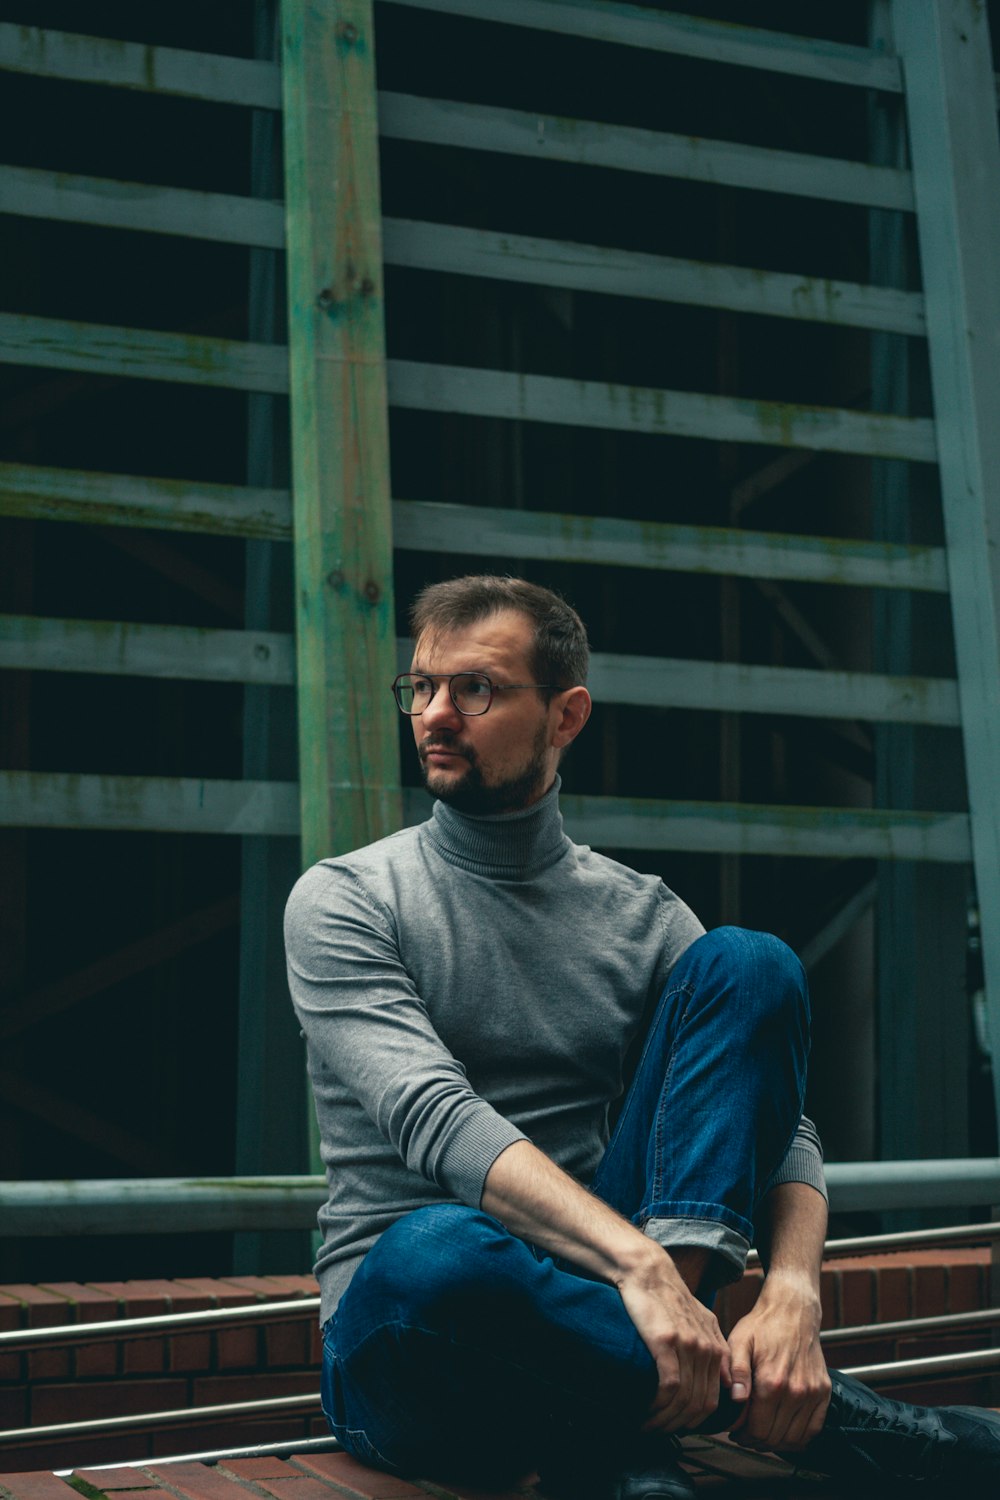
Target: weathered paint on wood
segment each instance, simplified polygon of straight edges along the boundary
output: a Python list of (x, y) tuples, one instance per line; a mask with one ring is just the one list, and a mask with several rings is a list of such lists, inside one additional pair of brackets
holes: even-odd
[[(876, 858), (967, 863), (971, 852), (968, 816), (963, 813), (895, 812), (567, 796), (562, 801), (569, 835), (592, 846), (625, 849), (786, 855), (832, 858)], [(298, 831), (298, 795), (294, 783), (235, 781), (0, 771), (0, 826), (84, 828), (224, 834), (292, 834)], [(402, 797), (406, 824), (418, 823), (428, 816), (431, 801), (423, 790), (406, 789)]]
[(287, 224), (300, 766), (303, 862), (369, 843), (397, 828), (400, 820), (397, 713), (385, 686), (394, 676), (395, 638), (373, 25), (371, 0), (338, 0), (323, 6), (289, 0), (282, 5), (285, 175)]
[(272, 63), (149, 45), (6, 23), (0, 24), (0, 70), (249, 107), (278, 110), (281, 106), (280, 73)]
[(924, 334), (923, 298), (920, 294), (827, 279), (686, 260), (631, 251), (461, 227), (388, 218), (383, 221), (384, 263), (421, 269), (763, 315), (917, 335)]
[(995, 249), (1000, 242), (1000, 149), (987, 7), (975, 0), (893, 0), (893, 23), (907, 82), (906, 106), (918, 209), (917, 222), (926, 305), (931, 375), (940, 446), (940, 471), (968, 791), (996, 1103), (1000, 1113), (1000, 749), (1000, 431), (996, 407), (997, 368), (1000, 363), (1000, 270)]
[(935, 462), (934, 422), (928, 419), (900, 417), (832, 408), (629, 386), (556, 377), (393, 360), (387, 364), (390, 403), (405, 408), (645, 433)]
[[(957, 685), (947, 680), (681, 660), (648, 656), (595, 653), (591, 659), (590, 687), (597, 702), (669, 708), (914, 723), (953, 726), (958, 724)], [(291, 635), (267, 632), (0, 615), (0, 669), (44, 670), (281, 685), (294, 683), (294, 644)], [(397, 662), (408, 663), (412, 643), (401, 638), (397, 644)]]
[[(944, 550), (939, 548), (659, 523), (416, 501), (395, 501), (391, 510), (396, 547), (420, 551), (565, 561), (660, 570), (936, 592), (948, 591)], [(291, 498), (287, 491), (0, 463), (0, 513), (29, 518), (284, 540), (291, 540)]]
[(0, 826), (79, 828), (247, 835), (251, 834), (294, 835), (299, 832), (298, 786), (293, 782), (276, 782), (8, 771), (0, 773)]
[(251, 538), (291, 539), (291, 497), (287, 490), (114, 474), (0, 462), (0, 514), (36, 519), (157, 529)]
[(407, 7), (500, 22), (638, 48), (861, 87), (900, 92), (902, 85), (898, 60), (865, 48), (818, 38), (808, 38), (731, 23), (722, 23), (669, 12), (650, 11), (635, 5), (604, 0), (504, 0), (501, 6), (494, 0), (394, 0)]
[(292, 635), (269, 631), (216, 629), (182, 626), (0, 615), (0, 668), (242, 683), (270, 686), (294, 684), (294, 641)]
[(638, 128), (532, 114), (511, 109), (387, 92), (379, 94), (379, 128), (385, 137), (593, 166), (875, 207), (913, 210), (911, 174), (899, 169), (702, 138), (686, 137)]
[(564, 561), (685, 572), (945, 592), (948, 584), (943, 549), (834, 538), (821, 538), (715, 527), (702, 527), (431, 502), (397, 501), (392, 508), (395, 546), (409, 550)]
[(288, 351), (282, 346), (202, 336), (103, 325), (0, 312), (0, 362), (15, 363), (37, 368), (70, 369), (90, 374), (147, 379), (279, 394), (288, 393)]
[[(570, 837), (595, 847), (716, 853), (835, 858), (877, 858), (962, 863), (970, 858), (969, 823), (965, 813), (887, 812), (830, 808), (765, 806), (739, 803), (687, 802), (563, 795), (560, 804)], [(423, 790), (405, 790), (406, 823), (416, 824), (428, 817), (430, 802)]]
[(161, 186), (14, 166), (0, 166), (0, 213), (120, 229), (204, 239), (215, 242), (281, 249), (284, 245), (284, 213), (282, 203), (262, 201), (235, 195)]

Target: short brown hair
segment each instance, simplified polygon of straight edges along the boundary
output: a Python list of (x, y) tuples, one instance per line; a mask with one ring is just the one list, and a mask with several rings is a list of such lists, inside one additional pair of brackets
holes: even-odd
[(427, 633), (444, 634), (464, 628), (501, 611), (514, 611), (527, 617), (534, 625), (534, 642), (530, 661), (537, 682), (552, 684), (558, 691), (586, 683), (590, 655), (585, 628), (577, 612), (553, 590), (510, 576), (468, 575), (426, 586), (415, 598), (410, 615), (412, 632), (415, 639)]

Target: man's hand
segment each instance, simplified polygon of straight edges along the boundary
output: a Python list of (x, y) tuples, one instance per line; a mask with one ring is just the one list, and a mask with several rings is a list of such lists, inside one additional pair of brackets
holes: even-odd
[(748, 1447), (782, 1451), (800, 1450), (820, 1432), (829, 1402), (831, 1385), (819, 1341), (820, 1317), (819, 1300), (812, 1277), (772, 1273), (765, 1281), (755, 1307), (734, 1327), (729, 1338), (732, 1372), (732, 1395), (739, 1400), (745, 1390), (747, 1406), (731, 1434), (736, 1442)]
[(643, 1430), (668, 1432), (694, 1428), (714, 1412), (719, 1402), (720, 1377), (728, 1386), (730, 1369), (729, 1348), (714, 1315), (691, 1294), (667, 1253), (647, 1240), (654, 1254), (645, 1265), (617, 1282), (623, 1304), (655, 1362), (659, 1379), (658, 1388)]

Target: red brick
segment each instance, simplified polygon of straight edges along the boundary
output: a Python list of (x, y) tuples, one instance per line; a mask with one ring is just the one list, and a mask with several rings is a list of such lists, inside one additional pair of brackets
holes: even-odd
[[(170, 1310), (169, 1297), (160, 1289), (168, 1284), (157, 1281), (135, 1281), (125, 1282), (95, 1282), (88, 1284), (118, 1299), (121, 1305), (121, 1316), (129, 1319), (163, 1314)], [(166, 1341), (164, 1337), (155, 1337), (127, 1340), (122, 1343), (122, 1369), (125, 1374), (146, 1374), (163, 1372), (166, 1367)]]
[[(215, 1330), (213, 1337), (215, 1368), (219, 1370), (257, 1366), (259, 1360), (258, 1329), (251, 1326), (238, 1326), (228, 1329)], [(176, 1283), (208, 1297), (212, 1306), (227, 1307), (249, 1305), (260, 1300), (249, 1291), (214, 1278), (182, 1278)], [(211, 1360), (205, 1363), (205, 1368), (210, 1368)]]
[(318, 1404), (319, 1398), (319, 1382), (315, 1371), (253, 1374), (241, 1374), (195, 1378), (192, 1382), (192, 1406), (207, 1406), (230, 1401), (240, 1401), (315, 1392)]
[[(332, 1500), (329, 1484), (317, 1478), (292, 1471), (292, 1477), (275, 1478), (265, 1477), (256, 1480), (256, 1485), (277, 1500)], [(372, 1470), (372, 1474), (379, 1472)]]
[(425, 1500), (425, 1493), (406, 1481), (363, 1465), (346, 1453), (336, 1452), (307, 1455), (293, 1455), (291, 1462), (304, 1471), (349, 1489), (368, 1500), (391, 1500), (395, 1497), (419, 1497)]
[[(0, 1289), (9, 1297), (18, 1299), (22, 1306), (23, 1326), (33, 1328), (56, 1326), (73, 1322), (72, 1308), (65, 1299), (34, 1285), (17, 1283), (5, 1285)], [(27, 1379), (32, 1380), (69, 1377), (71, 1368), (69, 1350), (53, 1348), (31, 1352), (27, 1356)]]
[(939, 1264), (918, 1263), (913, 1266), (913, 1303), (912, 1308), (914, 1317), (939, 1316), (947, 1313), (947, 1284), (945, 1267)]
[(0, 1389), (0, 1430), (22, 1428), (29, 1424), (27, 1387), (23, 1386)]
[[(168, 1342), (168, 1366), (171, 1371), (203, 1371), (210, 1367), (213, 1341), (211, 1331), (172, 1336)], [(207, 1310), (215, 1305), (210, 1296), (179, 1281), (172, 1283), (171, 1312), (183, 1313)]]
[(140, 1468), (122, 1468), (108, 1469), (79, 1469), (74, 1471), (74, 1477), (106, 1492), (116, 1492), (140, 1489), (155, 1490), (159, 1487), (152, 1480), (148, 1479)]
[(64, 1480), (51, 1473), (40, 1472), (0, 1473), (0, 1485), (10, 1493), (14, 1500), (73, 1500), (73, 1492)]
[(881, 1322), (902, 1320), (911, 1317), (912, 1290), (910, 1270), (906, 1265), (883, 1265), (876, 1268), (876, 1319)]
[[(22, 1304), (16, 1299), (0, 1292), (0, 1331), (14, 1331), (22, 1328)], [(10, 1354), (0, 1355), (0, 1381), (21, 1381), (24, 1377), (24, 1373), (21, 1354)]]
[(948, 1312), (955, 1313), (977, 1310), (987, 1305), (984, 1291), (983, 1268), (979, 1264), (967, 1262), (954, 1262), (948, 1268)]
[(842, 1268), (840, 1275), (840, 1327), (851, 1327), (867, 1324), (874, 1320), (875, 1275), (870, 1267), (858, 1265)]
[(269, 1366), (301, 1366), (310, 1363), (311, 1327), (313, 1320), (312, 1314), (295, 1322), (281, 1323), (266, 1326), (264, 1331), (266, 1362)]
[(821, 1272), (820, 1283), (821, 1311), (821, 1327), (833, 1327), (838, 1326), (839, 1316), (839, 1286), (838, 1279), (835, 1273), (828, 1270), (824, 1267)]
[(255, 1457), (251, 1458), (224, 1460), (218, 1466), (244, 1480), (255, 1480), (293, 1476), (297, 1473), (286, 1461), (276, 1457)]
[[(117, 1298), (94, 1287), (74, 1282), (46, 1283), (43, 1289), (68, 1299), (74, 1309), (73, 1321), (77, 1324), (113, 1320), (118, 1317), (119, 1305)], [(88, 1376), (115, 1375), (118, 1371), (119, 1345), (114, 1341), (109, 1341), (74, 1347), (72, 1352), (74, 1373), (77, 1377)]]
[(132, 1413), (179, 1409), (188, 1406), (187, 1382), (181, 1379), (153, 1379), (144, 1381), (87, 1382), (64, 1385), (57, 1384), (36, 1386), (32, 1395), (32, 1420), (35, 1425), (127, 1415)]
[(211, 1467), (193, 1462), (174, 1464), (160, 1468), (151, 1462), (148, 1466), (148, 1472), (172, 1491), (193, 1500), (246, 1500), (246, 1489), (235, 1479), (229, 1477), (216, 1467)]

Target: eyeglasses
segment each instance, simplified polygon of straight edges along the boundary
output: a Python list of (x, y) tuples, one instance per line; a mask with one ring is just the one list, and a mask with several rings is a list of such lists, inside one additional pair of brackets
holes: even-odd
[(531, 688), (546, 689), (554, 686), (547, 684), (497, 684), (483, 673), (467, 672), (455, 674), (399, 674), (391, 686), (398, 707), (404, 715), (419, 716), (427, 709), (435, 695), (438, 683), (447, 681), (451, 700), (458, 712), (465, 716), (480, 716), (488, 711), (495, 695), (501, 692)]

